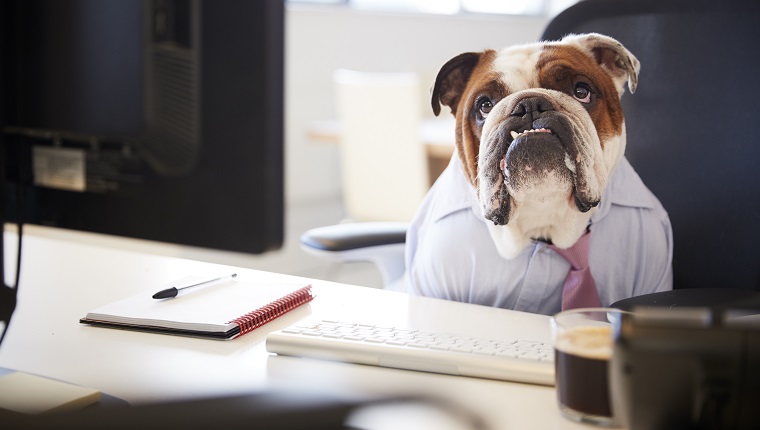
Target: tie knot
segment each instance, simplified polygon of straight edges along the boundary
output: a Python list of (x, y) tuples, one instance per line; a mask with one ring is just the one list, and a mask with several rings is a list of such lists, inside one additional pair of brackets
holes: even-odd
[(590, 230), (586, 230), (586, 232), (579, 238), (577, 242), (567, 249), (562, 249), (550, 244), (552, 249), (568, 261), (571, 265), (573, 270), (581, 270), (587, 268), (589, 264), (589, 250)]

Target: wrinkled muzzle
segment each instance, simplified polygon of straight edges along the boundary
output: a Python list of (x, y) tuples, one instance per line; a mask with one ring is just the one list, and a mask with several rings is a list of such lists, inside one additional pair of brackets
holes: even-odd
[(563, 100), (566, 95), (552, 90), (530, 90), (514, 94), (500, 101), (486, 120), (482, 137), (478, 170), (480, 199), (485, 217), (497, 225), (506, 225), (515, 207), (528, 201), (537, 203), (566, 201), (580, 212), (586, 212), (598, 205), (607, 177), (601, 146), (592, 121), (584, 109), (578, 107), (576, 102)]

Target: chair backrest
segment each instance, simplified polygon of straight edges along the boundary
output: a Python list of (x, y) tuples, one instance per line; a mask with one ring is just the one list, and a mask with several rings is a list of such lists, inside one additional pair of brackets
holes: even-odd
[(334, 75), (338, 116), (341, 126), (340, 150), (344, 204), (348, 217), (355, 221), (411, 221), (428, 188), (428, 166), (424, 148), (419, 138), (421, 115), (420, 82), (416, 73), (376, 73), (345, 70), (337, 70)]
[(670, 0), (584, 0), (554, 18), (541, 37), (545, 40), (556, 40), (568, 33), (598, 32), (615, 38), (625, 45), (642, 63), (637, 92), (623, 96), (628, 141), (626, 155), (647, 185), (658, 197), (668, 211), (674, 230), (674, 288), (727, 287), (760, 290), (760, 1)]

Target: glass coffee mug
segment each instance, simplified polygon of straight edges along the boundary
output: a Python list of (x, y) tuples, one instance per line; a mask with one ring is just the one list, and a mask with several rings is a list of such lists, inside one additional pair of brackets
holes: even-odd
[(554, 316), (552, 320), (555, 354), (555, 376), (559, 407), (563, 415), (570, 420), (607, 427), (613, 427), (621, 425), (614, 412), (609, 387), (608, 374), (613, 347), (613, 324), (625, 312), (618, 309), (606, 308), (581, 308), (561, 312)]

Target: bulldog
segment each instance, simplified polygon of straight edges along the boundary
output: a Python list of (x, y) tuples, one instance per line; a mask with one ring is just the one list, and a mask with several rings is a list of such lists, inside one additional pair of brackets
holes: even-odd
[(488, 50), (477, 53), (464, 53), (448, 61), (440, 70), (432, 90), (432, 106), (435, 114), (440, 115), (442, 106), (448, 106), (456, 119), (456, 148), (463, 172), (477, 192), (479, 204), (498, 252), (505, 258), (516, 257), (531, 241), (542, 240), (561, 248), (571, 247), (584, 232), (594, 211), (599, 204), (611, 173), (623, 156), (626, 143), (624, 117), (620, 101), (626, 81), (631, 92), (635, 92), (640, 63), (619, 41), (594, 33), (568, 36), (557, 42), (544, 42), (508, 48), (502, 51)]

